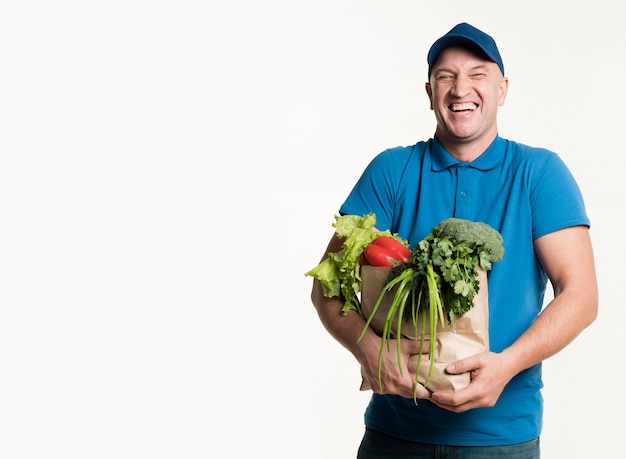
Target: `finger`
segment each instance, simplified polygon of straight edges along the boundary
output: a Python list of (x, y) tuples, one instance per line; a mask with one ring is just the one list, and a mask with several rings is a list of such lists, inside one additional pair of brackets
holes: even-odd
[(446, 373), (451, 374), (457, 374), (464, 373), (464, 371), (461, 371), (462, 366), (463, 365), (458, 362), (454, 362), (450, 364), (445, 368)]
[(459, 404), (459, 402), (455, 399), (455, 395), (453, 391), (435, 391), (431, 397), (431, 401), (439, 406), (449, 409)]
[(450, 374), (460, 374), (470, 372), (477, 369), (478, 361), (473, 357), (470, 357), (453, 362), (446, 366), (446, 372)]
[(424, 386), (418, 383), (415, 383), (414, 390), (414, 394), (415, 398), (419, 399), (423, 399), (430, 400), (432, 392), (424, 387)]
[(463, 389), (456, 391), (437, 391), (432, 394), (431, 401), (441, 408), (456, 412), (464, 411), (470, 408), (475, 404), (470, 393)]

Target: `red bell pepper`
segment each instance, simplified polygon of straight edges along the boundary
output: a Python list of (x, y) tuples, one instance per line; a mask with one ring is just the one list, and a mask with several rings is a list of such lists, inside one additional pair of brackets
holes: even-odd
[(399, 263), (404, 263), (408, 261), (411, 254), (410, 250), (397, 240), (392, 237), (386, 236), (378, 236), (365, 248), (361, 256), (361, 264), (367, 264), (380, 267), (392, 267)]

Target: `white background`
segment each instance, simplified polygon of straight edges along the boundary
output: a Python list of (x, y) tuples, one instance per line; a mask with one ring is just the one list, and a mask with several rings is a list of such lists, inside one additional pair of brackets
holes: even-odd
[(600, 318), (570, 346), (545, 363), (543, 458), (617, 457), (623, 428), (613, 420), (626, 408), (621, 392), (623, 333), (623, 226), (624, 108), (626, 104), (623, 20), (617, 2), (546, 2), (348, 0), (239, 2), (139, 1), (80, 2), (6, 1), (0, 8), (0, 400), (0, 455), (4, 458), (149, 458), (270, 457), (332, 459), (354, 458), (362, 433), (362, 415), (370, 394), (358, 392), (359, 372), (356, 362), (321, 326), (309, 300), (310, 280), (303, 274), (316, 265), (332, 232), (333, 215), (368, 162), (382, 149), (429, 138), (435, 129), (424, 88), (427, 51), (431, 43), (457, 23), (467, 21), (496, 37), (510, 81), (509, 97), (499, 116), (501, 136), (554, 150), (567, 162), (582, 188), (591, 220), (600, 288)]

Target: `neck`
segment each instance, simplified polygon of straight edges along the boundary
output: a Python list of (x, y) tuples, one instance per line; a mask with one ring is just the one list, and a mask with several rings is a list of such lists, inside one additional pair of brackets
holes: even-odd
[(497, 133), (491, 136), (485, 138), (465, 141), (447, 138), (437, 130), (436, 133), (438, 139), (448, 153), (461, 162), (472, 162), (484, 153), (494, 140), (496, 137)]

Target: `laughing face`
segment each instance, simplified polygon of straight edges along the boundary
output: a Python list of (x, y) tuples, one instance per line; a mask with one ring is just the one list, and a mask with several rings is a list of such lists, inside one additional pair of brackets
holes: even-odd
[(430, 80), (426, 85), (426, 90), (430, 100), (430, 108), (434, 110), (437, 122), (436, 135), (449, 152), (465, 161), (470, 161), (476, 158), (489, 146), (497, 134), (497, 109), (504, 104), (508, 88), (508, 78), (503, 76), (497, 64), (466, 49), (458, 47), (451, 47), (444, 50), (432, 68)]

